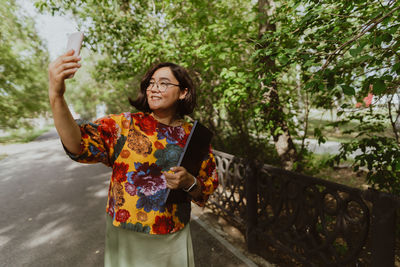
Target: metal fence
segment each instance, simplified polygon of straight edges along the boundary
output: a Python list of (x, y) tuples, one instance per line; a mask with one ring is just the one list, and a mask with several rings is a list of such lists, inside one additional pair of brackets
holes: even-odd
[(267, 257), (266, 247), (272, 246), (284, 255), (288, 255), (296, 262), (305, 266), (394, 266), (395, 247), (396, 211), (399, 202), (394, 196), (373, 190), (362, 190), (266, 165), (258, 164), (234, 157), (233, 155), (214, 150), (219, 176), (220, 185), (209, 201), (208, 207), (218, 214), (224, 217), (244, 232), (249, 251)]

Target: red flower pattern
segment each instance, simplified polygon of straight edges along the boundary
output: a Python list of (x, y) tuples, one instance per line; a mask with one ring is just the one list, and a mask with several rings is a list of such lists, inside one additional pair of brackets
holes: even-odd
[(189, 131), (188, 133), (183, 136), (183, 138), (179, 138), (177, 139), (178, 141), (177, 145), (178, 145), (184, 148), (190, 133)]
[[(148, 115), (146, 116), (142, 113), (137, 113), (137, 116), (135, 113), (134, 117), (136, 117), (136, 120), (135, 125), (139, 126), (139, 127), (145, 134), (149, 135), (153, 135), (156, 130), (157, 124), (157, 122), (152, 116)], [(138, 118), (139, 116), (139, 120)]]
[(113, 119), (109, 118), (104, 118), (97, 121), (95, 122), (99, 124), (100, 124), (97, 129), (100, 134), (101, 139), (110, 147), (111, 145), (115, 144), (118, 136), (117, 126), (118, 127)]
[(167, 234), (171, 232), (174, 228), (175, 223), (174, 222), (172, 217), (166, 216), (156, 216), (155, 221), (156, 222), (152, 225), (152, 229), (154, 233), (159, 234)]
[(126, 222), (130, 216), (130, 215), (129, 211), (124, 209), (121, 209), (117, 211), (116, 215), (116, 219), (117, 221), (123, 223), (121, 222)]
[(215, 161), (210, 160), (209, 159), (205, 168), (205, 171), (208, 177), (210, 177), (211, 176), (213, 172), (216, 167), (216, 165)]
[(112, 176), (112, 180), (121, 183), (125, 181), (126, 181), (127, 177), (126, 176), (129, 166), (129, 165), (123, 162), (119, 163), (114, 163)]
[(157, 149), (164, 149), (164, 146), (161, 142), (157, 141), (154, 143), (154, 145), (156, 148)]

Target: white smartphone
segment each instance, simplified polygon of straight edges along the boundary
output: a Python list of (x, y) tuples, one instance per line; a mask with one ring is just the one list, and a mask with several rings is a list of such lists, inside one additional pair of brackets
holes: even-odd
[(77, 32), (69, 34), (68, 39), (67, 47), (67, 51), (71, 50), (69, 49), (74, 49), (74, 56), (78, 56), (80, 53), (80, 51), (82, 44), (84, 36), (85, 35), (81, 32)]
[[(80, 53), (81, 48), (84, 36), (85, 35), (81, 32), (77, 32), (69, 34), (68, 39), (67, 46), (67, 50), (65, 51), (69, 51), (71, 49), (75, 50), (74, 51), (74, 56), (78, 56)], [(72, 74), (67, 78), (73, 78), (74, 74)]]

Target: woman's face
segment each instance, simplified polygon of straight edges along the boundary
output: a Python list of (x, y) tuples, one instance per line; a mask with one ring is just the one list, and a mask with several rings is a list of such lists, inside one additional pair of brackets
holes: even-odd
[[(150, 85), (147, 90), (147, 99), (149, 106), (152, 111), (175, 111), (177, 102), (180, 99), (184, 99), (187, 93), (187, 89), (181, 91), (179, 85), (178, 87), (179, 83), (173, 74), (169, 67), (164, 67), (155, 71), (150, 81)], [(162, 85), (167, 86), (166, 90), (163, 93)], [(155, 85), (151, 87), (152, 83)]]

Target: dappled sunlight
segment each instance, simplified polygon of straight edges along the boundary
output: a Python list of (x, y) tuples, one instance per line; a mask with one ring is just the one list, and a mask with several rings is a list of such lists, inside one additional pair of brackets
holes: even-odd
[(35, 218), (37, 220), (45, 220), (50, 217), (61, 217), (62, 215), (66, 216), (73, 213), (75, 209), (71, 205), (63, 203), (62, 204), (55, 208), (54, 205), (46, 208), (46, 209), (37, 214)]
[(14, 226), (16, 225), (11, 225), (1, 228), (0, 229), (0, 234), (2, 234), (11, 230), (16, 227)]
[(72, 230), (71, 226), (67, 225), (59, 225), (61, 220), (61, 219), (57, 221), (50, 222), (34, 233), (32, 235), (23, 245), (23, 246), (27, 246), (29, 248), (33, 248), (44, 244), (56, 242), (60, 237), (69, 235), (70, 234)]
[(0, 230), (0, 247), (1, 247), (7, 244), (12, 238), (8, 235), (5, 234), (8, 232), (9, 232), (15, 228), (15, 224), (7, 226), (6, 227), (2, 227)]
[(0, 247), (5, 245), (12, 239), (9, 237), (4, 235), (0, 235)]
[(109, 180), (105, 181), (96, 185), (90, 186), (86, 188), (87, 193), (88, 192), (95, 197), (104, 199), (108, 196), (108, 192)]
[[(3, 260), (9, 258), (18, 259), (19, 266), (59, 266), (71, 259), (65, 259), (65, 255), (74, 255), (76, 261), (83, 262), (102, 261), (104, 238), (103, 234), (105, 223), (105, 207), (108, 189), (108, 184), (111, 174), (111, 169), (100, 164), (82, 164), (72, 161), (65, 153), (59, 142), (26, 143), (22, 146), (14, 146), (19, 149), (8, 157), (0, 161), (0, 195), (3, 201), (12, 199), (8, 208), (3, 210), (0, 224), (0, 244), (3, 258), (0, 254), (0, 261), (8, 266)], [(89, 254), (76, 249), (85, 247)], [(20, 256), (20, 251), (30, 251), (24, 255)], [(48, 265), (50, 261), (52, 265)]]
[(71, 164), (69, 164), (66, 166), (65, 167), (65, 171), (68, 171), (66, 172), (71, 171), (76, 170), (76, 169), (86, 165), (75, 162), (71, 162)]

